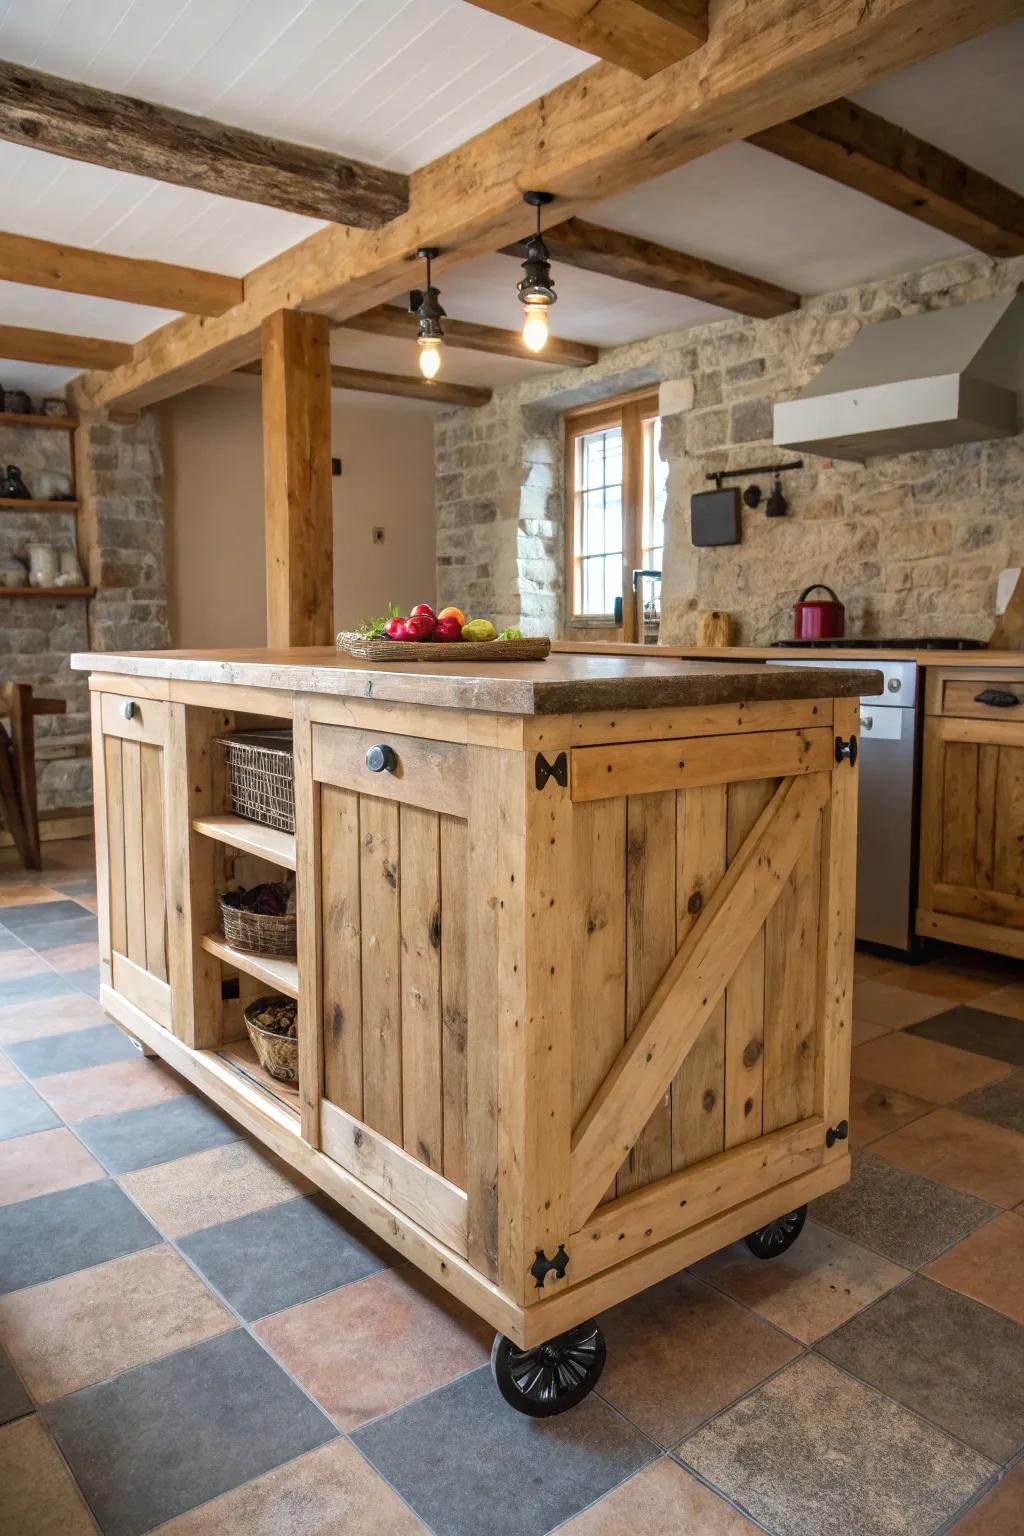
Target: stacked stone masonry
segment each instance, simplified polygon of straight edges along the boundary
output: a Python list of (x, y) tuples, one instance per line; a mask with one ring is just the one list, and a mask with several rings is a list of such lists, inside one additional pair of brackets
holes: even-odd
[(735, 615), (738, 640), (758, 645), (791, 633), (791, 607), (801, 587), (820, 580), (833, 586), (847, 605), (847, 633), (863, 635), (954, 634), (986, 639), (993, 626), (996, 579), (1001, 568), (1024, 563), (1024, 437), (874, 460), (863, 466), (804, 455), (806, 468), (784, 479), (790, 514), (778, 520), (744, 508), (741, 544), (700, 550), (690, 543), (690, 495), (705, 488), (707, 473), (780, 459), (772, 444), (772, 405), (794, 396), (866, 324), (1011, 291), (1024, 279), (1024, 259), (1003, 262), (970, 254), (885, 281), (804, 300), (799, 312), (767, 322), (736, 317), (607, 351), (593, 369), (565, 371), (499, 389), (485, 408), (446, 411), (436, 432), (439, 596), (532, 632), (565, 632), (562, 411), (646, 385), (661, 386), (662, 453), (669, 466), (662, 637), (669, 644), (694, 642), (698, 610), (718, 607)]
[[(119, 425), (103, 422), (83, 426), (78, 435), (78, 491), (88, 508), (82, 513), (82, 531), (91, 525), (91, 553), (80, 547), (88, 582), (99, 589), (94, 599), (0, 599), (0, 679), (31, 683), (40, 696), (64, 698), (68, 707), (65, 715), (40, 717), (36, 722), (37, 764), (40, 810), (70, 810), (91, 805), (88, 679), (69, 670), (72, 651), (160, 648), (169, 645), (164, 549), (161, 454), (155, 416), (144, 416), (135, 424)], [(69, 434), (1, 426), (0, 461), (19, 465), (29, 489), (35, 491), (41, 471), (69, 472)], [(0, 519), (0, 560), (11, 556), (26, 559), (29, 543), (46, 543), (69, 549), (75, 545), (75, 516), (27, 511), (6, 513)]]

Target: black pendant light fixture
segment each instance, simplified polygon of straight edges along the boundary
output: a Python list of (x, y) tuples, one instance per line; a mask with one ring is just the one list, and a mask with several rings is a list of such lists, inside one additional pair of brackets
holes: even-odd
[(416, 255), (426, 261), (426, 281), (425, 290), (411, 290), (409, 297), (410, 312), (416, 314), (419, 322), (417, 335), (419, 351), (419, 364), (422, 375), (429, 380), (435, 377), (441, 365), (441, 345), (444, 335), (441, 321), (447, 316), (439, 301), (439, 290), (431, 283), (431, 262), (439, 253), (439, 248), (423, 246), (417, 249)]
[(541, 233), (541, 208), (555, 200), (552, 192), (528, 191), (523, 194), (523, 201), (536, 209), (537, 219), (536, 231), (527, 241), (526, 258), (523, 264), (524, 277), (517, 283), (517, 295), (525, 310), (522, 338), (525, 345), (533, 352), (542, 351), (549, 337), (548, 309), (558, 300), (550, 268), (549, 254)]

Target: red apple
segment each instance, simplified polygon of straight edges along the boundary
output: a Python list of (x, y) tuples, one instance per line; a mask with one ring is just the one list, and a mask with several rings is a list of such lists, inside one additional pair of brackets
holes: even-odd
[(437, 619), (433, 638), (437, 641), (452, 642), (461, 640), (461, 632), (462, 626), (460, 620), (454, 617), (441, 618)]
[(435, 621), (431, 613), (413, 612), (406, 622), (407, 638), (416, 641), (424, 641), (429, 640), (433, 637), (435, 630)]
[(410, 611), (410, 617), (428, 616), (432, 618), (435, 617), (434, 611), (430, 605), (425, 603), (421, 603), (412, 607)]
[(385, 633), (389, 639), (400, 641), (408, 639), (406, 619), (399, 617), (391, 617), (385, 625)]

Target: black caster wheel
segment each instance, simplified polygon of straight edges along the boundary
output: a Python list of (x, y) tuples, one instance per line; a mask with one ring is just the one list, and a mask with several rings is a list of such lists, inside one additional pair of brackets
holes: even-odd
[(595, 1387), (605, 1364), (606, 1344), (600, 1329), (592, 1319), (532, 1349), (522, 1350), (501, 1333), (496, 1336), (491, 1354), (492, 1373), (503, 1397), (516, 1411), (532, 1417), (546, 1417), (563, 1413), (579, 1404)]
[(805, 1204), (767, 1224), (744, 1238), (747, 1247), (759, 1259), (770, 1259), (781, 1255), (796, 1241), (803, 1229), (807, 1214), (807, 1205)]

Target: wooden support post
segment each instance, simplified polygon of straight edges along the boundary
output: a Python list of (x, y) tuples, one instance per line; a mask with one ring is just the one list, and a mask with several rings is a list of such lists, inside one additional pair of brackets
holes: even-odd
[(172, 990), (171, 1028), (176, 1037), (193, 1049), (214, 1048), (222, 1043), (221, 962), (202, 946), (203, 935), (218, 932), (217, 883), (215, 869), (216, 843), (192, 829), (193, 819), (217, 810), (214, 789), (215, 738), (222, 728), (223, 716), (179, 703), (169, 704), (164, 786), (169, 978)]
[(276, 648), (329, 645), (333, 640), (333, 582), (330, 435), (331, 419), (329, 329), (326, 318), (282, 309), (269, 316), (262, 324), (262, 381), (267, 563), (267, 645)]

